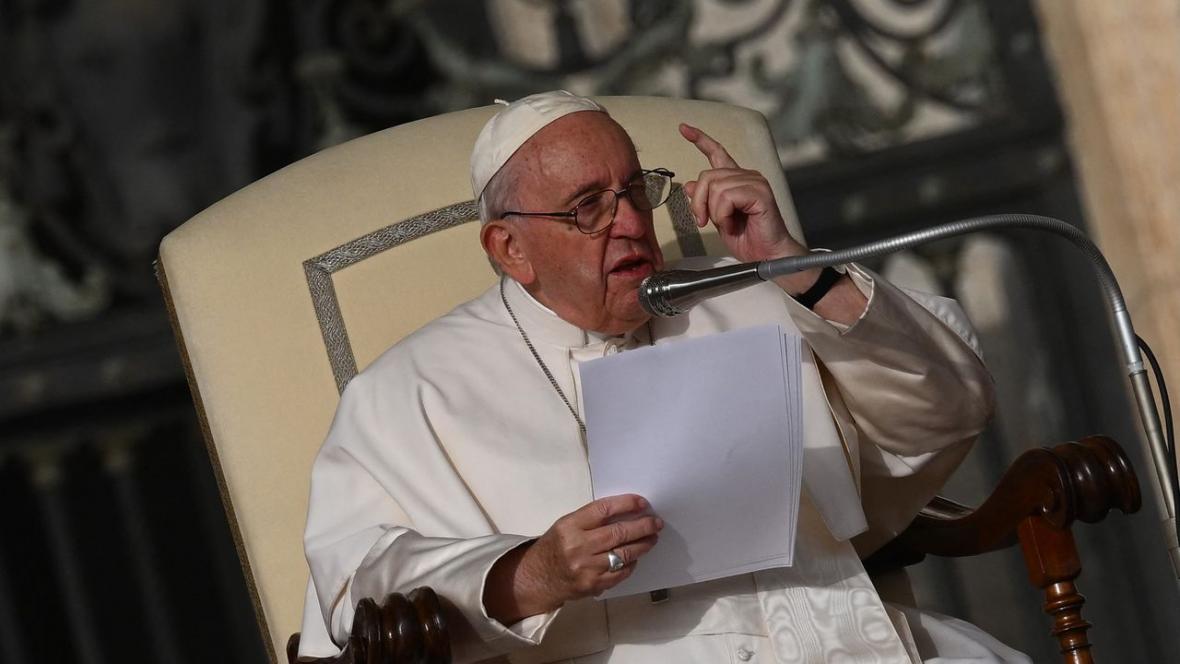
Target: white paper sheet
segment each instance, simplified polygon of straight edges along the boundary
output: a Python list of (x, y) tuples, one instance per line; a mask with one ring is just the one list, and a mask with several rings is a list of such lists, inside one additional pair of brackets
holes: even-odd
[(802, 457), (801, 341), (772, 324), (625, 352), (580, 364), (580, 368), (594, 494), (596, 498), (624, 493), (642, 494), (666, 523), (657, 545), (640, 560), (634, 574), (602, 597), (627, 595), (791, 564), (800, 496)]

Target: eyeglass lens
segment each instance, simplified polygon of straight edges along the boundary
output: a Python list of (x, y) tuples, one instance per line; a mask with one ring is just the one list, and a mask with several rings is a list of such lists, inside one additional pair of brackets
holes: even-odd
[(632, 181), (622, 194), (609, 190), (602, 191), (583, 199), (575, 209), (577, 228), (586, 233), (592, 233), (601, 230), (613, 222), (617, 209), (619, 196), (626, 195), (638, 210), (651, 210), (665, 203), (670, 195), (671, 185), (671, 177), (657, 172), (648, 172)]

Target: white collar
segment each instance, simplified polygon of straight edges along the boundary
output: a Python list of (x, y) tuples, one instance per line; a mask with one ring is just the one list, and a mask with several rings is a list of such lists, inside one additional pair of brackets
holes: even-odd
[(537, 300), (519, 282), (506, 276), (505, 294), (521, 326), (534, 342), (543, 342), (551, 345), (575, 348), (611, 343), (627, 347), (633, 343), (648, 344), (646, 325), (623, 335), (608, 335), (590, 330), (584, 330), (564, 320), (560, 316)]

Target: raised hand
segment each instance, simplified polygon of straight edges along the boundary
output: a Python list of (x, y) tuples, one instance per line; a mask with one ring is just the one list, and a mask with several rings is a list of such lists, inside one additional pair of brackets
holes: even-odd
[(807, 249), (789, 235), (768, 181), (759, 171), (741, 168), (730, 155), (723, 145), (698, 128), (682, 123), (679, 127), (681, 135), (696, 146), (706, 158), (711, 168), (701, 172), (696, 179), (685, 183), (684, 187), (699, 227), (712, 221), (732, 255), (742, 261), (755, 261), (805, 253)]
[[(560, 518), (538, 539), (505, 555), (492, 568), (485, 586), (484, 602), (489, 614), (506, 625), (528, 616), (553, 610), (572, 600), (597, 595), (621, 582), (632, 573), (639, 558), (655, 545), (664, 523), (658, 517), (646, 513), (650, 506), (643, 497), (633, 494), (625, 494), (596, 500)], [(608, 567), (608, 551), (614, 551), (624, 561), (621, 569), (612, 572)]]
[[(712, 221), (731, 254), (740, 261), (749, 262), (807, 253), (808, 249), (789, 235), (768, 181), (760, 172), (740, 167), (723, 145), (698, 128), (682, 123), (679, 127), (681, 135), (696, 146), (708, 161), (711, 168), (701, 172), (695, 181), (686, 182), (684, 186), (699, 227)], [(828, 320), (850, 325), (859, 319), (867, 303), (866, 298), (847, 277), (842, 277), (815, 307), (815, 312)], [(814, 269), (774, 279), (781, 289), (793, 295), (805, 292), (819, 277), (819, 269)]]

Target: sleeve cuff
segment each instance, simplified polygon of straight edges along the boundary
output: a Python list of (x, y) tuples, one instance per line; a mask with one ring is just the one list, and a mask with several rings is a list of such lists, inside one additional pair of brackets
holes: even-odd
[(483, 594), (489, 572), (495, 563), (510, 551), (535, 538), (518, 535), (497, 534), (465, 539), (423, 537), (415, 532), (401, 530), (386, 534), (366, 557), (341, 593), (330, 620), (336, 643), (347, 640), (355, 609), (355, 601), (362, 597), (382, 597), (392, 589), (407, 589), (428, 585), (457, 611), (452, 636), (452, 645), (456, 661), (474, 661), (540, 643), (558, 611), (527, 618), (510, 627), (489, 616), (483, 602)]
[(496, 563), (505, 555), (519, 547), (536, 540), (529, 538), (518, 542), (513, 546), (506, 549), (489, 562), (485, 567), (478, 590), (479, 594), (476, 601), (486, 625), (496, 633), (496, 638), (506, 638), (519, 641), (521, 645), (538, 645), (544, 637), (545, 632), (560, 612), (560, 608), (549, 612), (527, 617), (511, 625), (505, 625), (489, 615), (483, 600), (488, 575)]
[[(507, 626), (490, 616), (482, 601), (488, 574), (497, 561), (512, 550), (532, 540), (528, 539), (506, 549), (486, 566), (479, 586), (478, 603), (486, 629), (476, 629), (487, 643), (504, 638), (519, 641), (521, 646), (536, 645), (540, 643), (549, 626), (557, 616), (561, 609), (537, 615), (527, 617), (516, 623)], [(333, 617), (332, 633), (343, 634), (350, 632), (352, 616), (343, 611), (335, 611)], [(350, 579), (341, 599), (341, 606), (355, 607), (355, 603), (352, 594), (353, 585)]]

